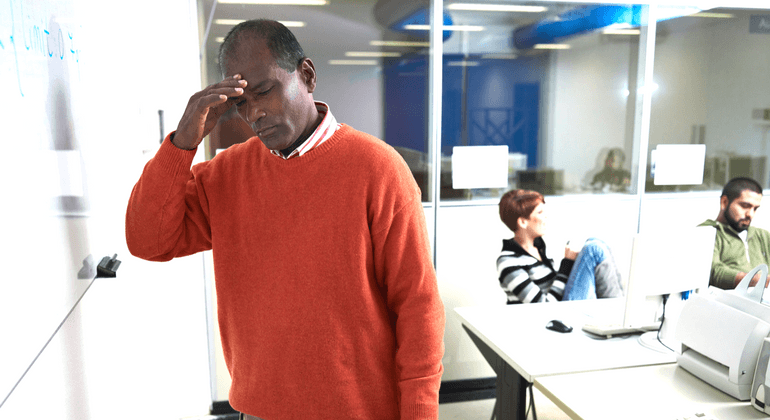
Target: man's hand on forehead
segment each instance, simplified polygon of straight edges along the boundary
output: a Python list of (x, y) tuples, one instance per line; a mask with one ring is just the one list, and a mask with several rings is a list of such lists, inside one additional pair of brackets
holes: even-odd
[(247, 82), (241, 78), (241, 74), (236, 74), (206, 88), (191, 97), (177, 128), (173, 141), (177, 147), (188, 150), (195, 149), (203, 139), (216, 125), (220, 117), (232, 107), (233, 101), (243, 94)]
[(247, 81), (242, 79), (241, 74), (237, 74), (225, 78), (220, 82), (210, 87), (221, 87), (222, 91), (228, 98), (236, 96), (240, 96), (243, 92), (243, 88), (245, 88), (247, 84)]
[(243, 93), (244, 89), (247, 85), (247, 81), (242, 79), (240, 75), (238, 74), (231, 76), (227, 77), (219, 83), (228, 87), (232, 87), (232, 91), (225, 93), (226, 97), (226, 100), (231, 102), (228, 106), (231, 106), (233, 101), (237, 100)]

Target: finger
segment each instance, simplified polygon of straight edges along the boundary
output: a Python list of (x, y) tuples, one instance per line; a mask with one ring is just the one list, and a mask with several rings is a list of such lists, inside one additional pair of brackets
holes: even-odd
[(240, 78), (240, 75), (234, 75), (236, 76), (226, 78), (219, 82), (213, 84), (208, 87), (215, 88), (223, 86), (226, 87), (244, 87), (248, 85), (247, 81)]
[(222, 80), (232, 80), (237, 81), (240, 83), (246, 84), (246, 82), (243, 78), (241, 74), (235, 74), (234, 76), (228, 77)]
[(228, 98), (224, 97), (227, 99), (219, 103), (215, 103), (208, 108), (211, 115), (218, 117), (217, 118), (225, 113), (235, 105), (237, 98), (232, 97)]
[(236, 99), (243, 94), (243, 88), (235, 88), (233, 89), (222, 89), (211, 92), (199, 98), (198, 97), (197, 108), (208, 108), (221, 105), (227, 103), (228, 108), (233, 105)]
[(237, 84), (221, 82), (219, 83), (210, 85), (201, 91), (194, 95), (191, 99), (194, 100), (197, 98), (205, 97), (213, 95), (224, 95), (228, 97), (239, 96), (243, 94), (245, 84)]
[(234, 97), (242, 95), (244, 91), (242, 87), (218, 87), (220, 88), (208, 89), (200, 93), (202, 96), (221, 95), (228, 97)]
[(198, 104), (198, 110), (204, 110), (227, 102), (228, 98), (225, 94), (213, 94), (211, 95), (207, 95), (199, 99)]

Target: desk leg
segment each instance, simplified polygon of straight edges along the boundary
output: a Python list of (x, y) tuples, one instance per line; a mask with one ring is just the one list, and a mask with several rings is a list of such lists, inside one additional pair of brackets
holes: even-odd
[(470, 337), (497, 375), (497, 380), (495, 412), (495, 420), (525, 420), (526, 408), (526, 391), (528, 384), (521, 375), (520, 375), (493, 350), (472, 332), (463, 325), (463, 327)]

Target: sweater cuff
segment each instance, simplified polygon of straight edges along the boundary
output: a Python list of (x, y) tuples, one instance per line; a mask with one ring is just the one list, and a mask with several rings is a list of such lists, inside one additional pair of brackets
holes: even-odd
[(400, 381), (399, 386), (401, 396), (400, 403), (401, 420), (438, 420), (438, 397), (443, 369), (442, 365), (437, 374), (426, 377)]
[(197, 149), (187, 150), (179, 148), (170, 141), (176, 131), (173, 131), (166, 136), (153, 160), (158, 167), (170, 174), (177, 174), (189, 172), (191, 166), (195, 156)]
[(561, 273), (568, 277), (574, 265), (575, 261), (571, 259), (565, 258), (564, 257), (561, 261), (559, 271)]
[(414, 405), (404, 406), (401, 409), (401, 420), (438, 420), (438, 404), (433, 405), (421, 404), (412, 404)]
[(740, 271), (741, 270), (729, 268), (725, 268), (716, 273), (712, 273), (712, 277), (709, 285), (725, 290), (730, 290), (736, 288), (735, 279)]

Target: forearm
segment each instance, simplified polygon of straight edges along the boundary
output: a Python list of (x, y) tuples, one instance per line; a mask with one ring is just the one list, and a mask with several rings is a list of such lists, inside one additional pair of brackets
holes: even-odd
[(727, 290), (734, 289), (737, 284), (736, 280), (738, 281), (744, 277), (745, 273), (741, 274), (739, 270), (728, 267), (725, 265), (720, 263), (712, 264), (712, 267), (709, 284), (718, 288)]
[(441, 362), (444, 353), (443, 338), (445, 319), (444, 307), (438, 291), (436, 275), (431, 262), (429, 244), (421, 206), (418, 197), (416, 202), (396, 215), (387, 232), (375, 233), (373, 237), (374, 244), (376, 275), (384, 280), (388, 306), (393, 315), (397, 345), (396, 360), (399, 376), (399, 389), (401, 397), (401, 420), (436, 420), (438, 413), (438, 395), (443, 369)]
[(565, 257), (561, 260), (559, 269), (557, 275), (557, 277), (564, 281), (566, 283), (567, 279), (570, 274), (575, 262), (575, 259), (570, 259)]
[(195, 184), (191, 180), (190, 166), (195, 152), (178, 149), (166, 139), (154, 158), (148, 162), (130, 197), (126, 214), (126, 239), (130, 252), (134, 255), (148, 260), (161, 261), (169, 260), (177, 256), (187, 255), (206, 248), (207, 221), (196, 198)]
[(443, 305), (440, 300), (426, 299), (424, 304), (402, 309), (397, 320), (397, 350), (396, 359), (400, 375), (398, 384), (401, 402), (401, 420), (438, 420), (438, 395), (443, 371), (442, 358), (444, 353), (443, 336), (445, 322)]
[(431, 269), (423, 274), (422, 283), (434, 285), (427, 287), (422, 287), (412, 292), (410, 297), (398, 308), (396, 323), (397, 350), (396, 361), (400, 373), (399, 384), (401, 399), (401, 420), (438, 420), (438, 393), (443, 372), (442, 358), (444, 354), (443, 336), (445, 324), (445, 316), (443, 304), (438, 293), (435, 276)]

